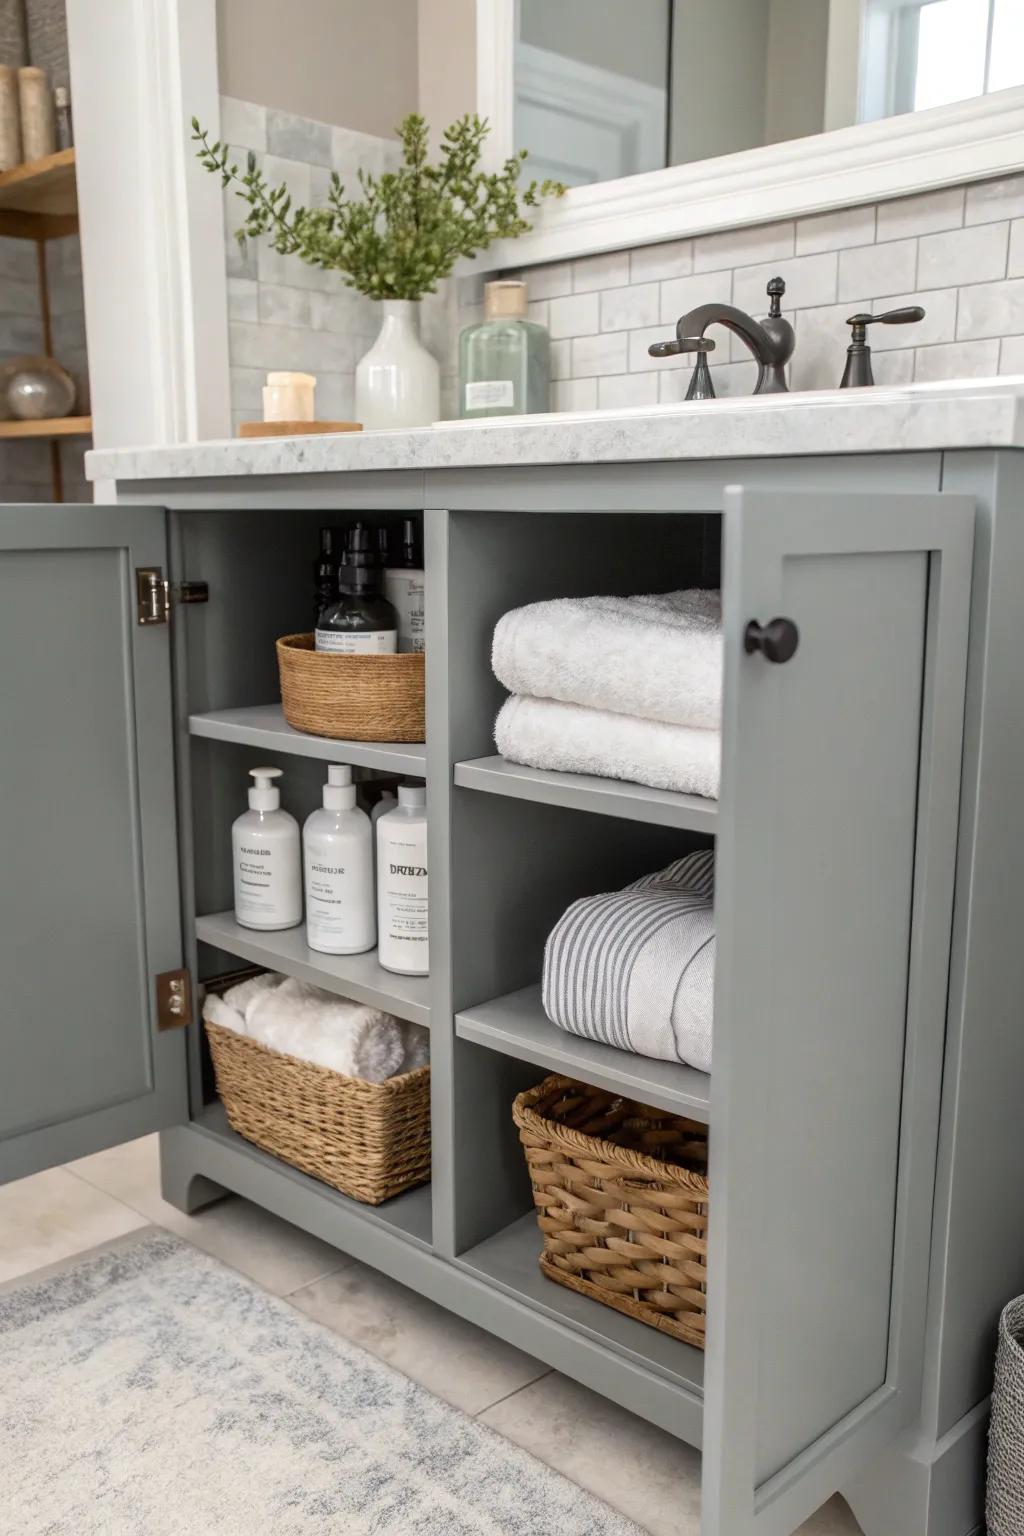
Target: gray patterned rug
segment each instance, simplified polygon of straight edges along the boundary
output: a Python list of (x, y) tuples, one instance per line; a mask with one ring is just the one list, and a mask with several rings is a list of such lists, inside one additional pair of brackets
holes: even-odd
[(153, 1234), (95, 1255), (73, 1267), (0, 1295), (0, 1531), (21, 1536), (375, 1536), (642, 1536), (637, 1527), (510, 1443), (210, 1258), (166, 1234)]

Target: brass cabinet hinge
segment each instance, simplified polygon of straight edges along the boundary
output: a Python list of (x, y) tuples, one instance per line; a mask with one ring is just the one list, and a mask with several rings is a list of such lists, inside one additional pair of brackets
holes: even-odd
[(164, 578), (162, 567), (144, 567), (136, 569), (137, 621), (139, 625), (167, 624), (169, 618), (172, 601), (187, 604), (207, 602), (209, 597), (208, 584), (204, 581), (189, 581), (173, 584)]
[(187, 968), (160, 973), (156, 977), (157, 1027), (161, 1031), (185, 1027), (193, 1022), (192, 983), (190, 974)]

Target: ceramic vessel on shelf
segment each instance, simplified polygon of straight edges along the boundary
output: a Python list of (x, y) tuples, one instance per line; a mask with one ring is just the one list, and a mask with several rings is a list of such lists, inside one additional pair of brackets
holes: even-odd
[(37, 420), (69, 416), (75, 404), (76, 386), (70, 375), (53, 359), (41, 356), (17, 356), (0, 366), (0, 416), (22, 420)]
[(405, 428), (429, 425), (440, 416), (440, 370), (437, 361), (423, 345), (419, 336), (419, 303), (408, 300), (381, 300), (380, 305), (382, 321), (378, 339), (357, 365), (355, 392), (356, 417), (366, 429), (383, 428)]

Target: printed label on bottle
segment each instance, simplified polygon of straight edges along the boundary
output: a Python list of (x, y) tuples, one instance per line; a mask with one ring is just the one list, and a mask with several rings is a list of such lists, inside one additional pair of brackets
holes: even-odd
[(350, 843), (348, 856), (343, 863), (339, 855), (315, 853), (307, 844), (304, 860), (307, 928), (307, 942), (311, 948), (324, 952), (341, 952), (370, 949), (376, 938), (374, 922), (372, 844), (368, 836), (364, 843)]
[(470, 410), (514, 406), (514, 389), (513, 382), (508, 380), (470, 382), (465, 385), (465, 409)]
[(252, 841), (252, 834), (243, 833), (241, 839), (234, 839), (234, 889), (236, 918), (241, 925), (260, 928), (289, 927), (301, 920), (302, 908), (299, 868), (296, 849), (276, 839), (265, 842)]
[(396, 971), (426, 974), (428, 970), (428, 879), (424, 829), (413, 835), (389, 829), (388, 834), (380, 839), (378, 875), (379, 903), (379, 939), (381, 964)]
[(398, 617), (398, 650), (403, 653), (424, 651), (425, 629), (425, 586), (422, 572), (411, 572), (400, 569), (391, 569), (384, 572), (385, 595), (396, 609)]
[(382, 631), (341, 631), (323, 630), (318, 628), (315, 632), (315, 649), (319, 652), (329, 652), (349, 654), (395, 654), (397, 650), (397, 634), (396, 630)]

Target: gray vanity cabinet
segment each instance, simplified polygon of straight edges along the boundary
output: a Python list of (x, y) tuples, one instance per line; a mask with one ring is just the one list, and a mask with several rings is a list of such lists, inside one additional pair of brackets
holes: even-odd
[(188, 1113), (182, 1031), (162, 1031), (156, 1025), (155, 976), (182, 966), (169, 638), (166, 628), (138, 629), (133, 608), (135, 568), (167, 566), (166, 513), (152, 508), (0, 506), (0, 696), (3, 700), (0, 967), (4, 994), (0, 1027), (0, 1182), (181, 1121)]
[[(0, 1176), (11, 1178), (161, 1126), (165, 1196), (186, 1209), (233, 1190), (332, 1242), (704, 1450), (703, 1536), (783, 1536), (888, 1451), (921, 1415), (960, 787), (976, 501), (938, 488), (937, 459), (875, 460), (856, 491), (844, 467), (776, 465), (744, 475), (707, 465), (423, 476), (318, 477), (320, 484), (132, 485), (132, 506), (0, 509), (0, 664), (5, 712), (2, 873), (5, 1004), (0, 1033)], [(430, 1024), (435, 1158), (432, 1184), (371, 1211), (277, 1162), (231, 1132), (216, 1097), (199, 1030), (158, 1028), (156, 976), (185, 966), (197, 982), (246, 961), (275, 967)], [(722, 796), (717, 804), (599, 780), (510, 769), (493, 755), (492, 724), (502, 693), (488, 667), (494, 620), (512, 604), (557, 594), (716, 582), (726, 597)], [(508, 1103), (548, 1070), (563, 1070), (710, 1123), (712, 1188), (707, 1355), (542, 1279), (539, 1240)], [(300, 816), (317, 802), (325, 759), (426, 778), (430, 808), (431, 977), (391, 978), (369, 957), (317, 957), (293, 934), (251, 935), (232, 922), (227, 832), (256, 755), (287, 767), (286, 802)], [(717, 849), (718, 972), (713, 1076), (573, 1040), (546, 1022), (536, 997), (544, 938), (565, 901), (640, 873), (713, 838)], [(289, 731), (276, 706), (272, 636), (304, 624), (316, 527), (355, 510), (424, 511), (427, 578), (428, 740), (424, 747), (338, 746)], [(173, 580), (208, 579), (209, 607), (174, 611), (169, 624), (138, 624), (135, 569), (160, 566)], [(750, 644), (748, 627), (783, 617), (797, 626), (796, 652), (781, 664)]]

